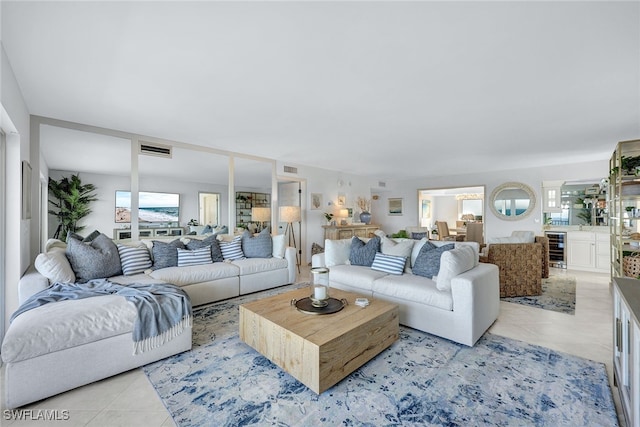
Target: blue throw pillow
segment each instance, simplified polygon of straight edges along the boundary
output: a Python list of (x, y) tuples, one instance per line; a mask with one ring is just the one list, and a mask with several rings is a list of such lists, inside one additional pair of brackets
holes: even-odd
[(437, 276), (440, 268), (440, 259), (443, 252), (454, 249), (454, 244), (447, 244), (436, 248), (434, 245), (424, 245), (420, 250), (412, 269), (413, 274), (429, 278), (431, 279), (433, 276)]
[(242, 248), (244, 255), (248, 258), (271, 258), (273, 251), (272, 237), (271, 236), (268, 228), (264, 228), (257, 236), (253, 236), (249, 231), (245, 230), (242, 236)]
[(179, 238), (175, 240), (167, 243), (162, 241), (153, 240), (152, 254), (153, 256), (153, 270), (170, 267), (176, 267), (178, 264), (178, 255), (177, 250), (178, 248), (182, 249), (186, 248)]
[(373, 263), (371, 266), (372, 269), (397, 275), (401, 275), (403, 273), (406, 261), (406, 257), (389, 255), (384, 254), (379, 252), (380, 253), (376, 253)]
[(412, 232), (411, 235), (411, 239), (416, 240), (420, 240), (423, 238), (427, 237), (428, 232)]
[(98, 236), (89, 242), (85, 242), (70, 235), (67, 241), (66, 255), (75, 274), (77, 282), (85, 282), (89, 280), (100, 278), (105, 278), (122, 275), (122, 269), (119, 252), (117, 246), (110, 238), (100, 232)]
[(187, 250), (194, 250), (209, 246), (211, 247), (211, 257), (213, 262), (223, 262), (224, 260), (220, 247), (220, 245), (215, 235), (212, 235), (202, 240), (196, 239), (191, 239), (186, 245)]
[(380, 238), (376, 236), (372, 238), (366, 243), (357, 237), (354, 236), (352, 239), (349, 258), (351, 265), (355, 265), (371, 267), (375, 258), (376, 253), (380, 251)]

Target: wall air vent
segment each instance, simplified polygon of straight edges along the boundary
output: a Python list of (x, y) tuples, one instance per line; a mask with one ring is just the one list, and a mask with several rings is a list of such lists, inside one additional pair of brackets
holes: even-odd
[(383, 188), (387, 187), (386, 186), (386, 182), (380, 181), (378, 183), (378, 187)]
[(158, 144), (154, 144), (146, 142), (140, 142), (140, 154), (143, 154), (168, 158), (172, 158), (172, 147), (170, 146)]
[(285, 165), (284, 168), (284, 172), (287, 173), (297, 174), (298, 173), (298, 169), (296, 167), (288, 166)]

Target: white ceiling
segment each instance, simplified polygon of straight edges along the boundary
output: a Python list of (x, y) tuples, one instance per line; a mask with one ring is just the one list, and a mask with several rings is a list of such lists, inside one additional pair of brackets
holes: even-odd
[(640, 138), (640, 2), (400, 2), (396, 1), (310, 2), (16, 2), (2, 1), (2, 42), (31, 114), (223, 149), (386, 180), (607, 159), (618, 140)]

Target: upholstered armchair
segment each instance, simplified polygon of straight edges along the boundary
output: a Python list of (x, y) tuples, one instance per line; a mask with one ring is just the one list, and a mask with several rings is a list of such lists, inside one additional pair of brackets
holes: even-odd
[(542, 294), (542, 278), (549, 278), (549, 239), (544, 236), (535, 236), (535, 241), (531, 243), (490, 243), (484, 254), (480, 257), (480, 261), (494, 264), (499, 266), (500, 297), (529, 296)]

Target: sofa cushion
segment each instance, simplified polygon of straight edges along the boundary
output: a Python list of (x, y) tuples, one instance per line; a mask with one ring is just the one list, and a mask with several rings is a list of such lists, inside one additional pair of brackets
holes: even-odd
[(374, 281), (380, 278), (388, 275), (387, 273), (371, 269), (371, 267), (346, 265), (337, 265), (329, 269), (330, 270), (329, 274), (331, 283), (337, 282), (371, 292)]
[(437, 289), (436, 282), (428, 278), (408, 274), (404, 274), (400, 276), (387, 276), (376, 280), (373, 284), (374, 297), (378, 294), (435, 307), (445, 310), (451, 311), (453, 307), (452, 293), (447, 291), (441, 291)]
[(435, 247), (431, 245), (425, 244), (420, 251), (416, 260), (415, 264), (412, 269), (413, 274), (429, 278), (437, 277), (440, 267), (440, 260), (443, 253), (454, 249), (454, 243), (443, 245), (444, 246)]
[(330, 267), (338, 265), (344, 265), (348, 263), (349, 259), (351, 244), (351, 239), (332, 240), (326, 239), (325, 242), (325, 266)]
[(375, 256), (374, 260), (371, 266), (372, 269), (384, 272), (391, 274), (399, 275), (403, 273), (407, 259), (406, 257), (400, 256), (388, 255), (378, 252)]
[(442, 291), (451, 291), (451, 279), (460, 274), (473, 268), (476, 264), (476, 256), (473, 250), (470, 246), (460, 246), (460, 247), (444, 252), (442, 255), (440, 263), (440, 270), (437, 275), (437, 288)]
[(211, 235), (203, 239), (183, 239), (183, 243), (186, 240), (186, 249), (192, 250), (199, 249), (210, 245), (211, 253), (211, 258), (213, 262), (220, 262), (224, 261), (224, 259), (220, 247), (220, 245), (215, 235)]
[(288, 265), (287, 260), (280, 258), (270, 257), (272, 258), (248, 258), (232, 261), (232, 264), (238, 267), (240, 271), (240, 275), (245, 275), (254, 274), (266, 271), (270, 271), (282, 269), (286, 269)]
[(231, 260), (244, 259), (245, 257), (242, 248), (242, 236), (236, 236), (230, 240), (232, 241), (219, 241), (220, 247), (224, 260)]
[(176, 267), (178, 263), (178, 259), (177, 248), (185, 249), (184, 243), (180, 239), (176, 239), (170, 242), (166, 242), (157, 240), (152, 241), (153, 245), (152, 249), (153, 259), (153, 265), (152, 269), (156, 270), (169, 267)]
[(217, 263), (200, 265), (196, 265), (184, 267), (169, 267), (152, 271), (149, 275), (155, 279), (181, 286), (210, 281), (231, 277), (239, 275), (239, 268), (231, 263), (224, 262), (222, 263)]
[(177, 248), (178, 258), (178, 267), (182, 267), (196, 265), (212, 264), (213, 262), (211, 256), (211, 246), (206, 246), (201, 248), (192, 250), (186, 249)]
[(76, 279), (75, 273), (74, 272), (65, 253), (65, 249), (60, 247), (54, 247), (47, 251), (48, 252), (41, 253), (36, 257), (34, 265), (37, 271), (45, 277), (52, 283), (60, 282), (61, 283), (74, 283)]
[(132, 246), (117, 244), (117, 245), (122, 267), (122, 271), (124, 275), (133, 275), (141, 273), (152, 267), (151, 257), (148, 249), (146, 245)]
[(2, 358), (5, 363), (24, 360), (118, 335), (131, 332), (136, 316), (136, 307), (121, 296), (115, 295), (103, 295), (97, 297), (51, 303), (26, 311), (14, 319), (5, 336), (2, 346)]
[(364, 241), (354, 236), (351, 242), (349, 260), (352, 265), (366, 266), (370, 267), (372, 264), (376, 254), (380, 249), (380, 237), (375, 236), (365, 243)]
[(100, 234), (90, 242), (86, 243), (71, 236), (67, 242), (66, 255), (76, 276), (76, 281), (82, 282), (98, 278), (105, 278), (120, 275), (122, 271), (119, 253), (116, 244), (104, 234)]
[(273, 243), (268, 229), (266, 228), (255, 236), (246, 230), (243, 232), (241, 241), (242, 243), (242, 250), (246, 258), (268, 258), (272, 257), (273, 251)]

